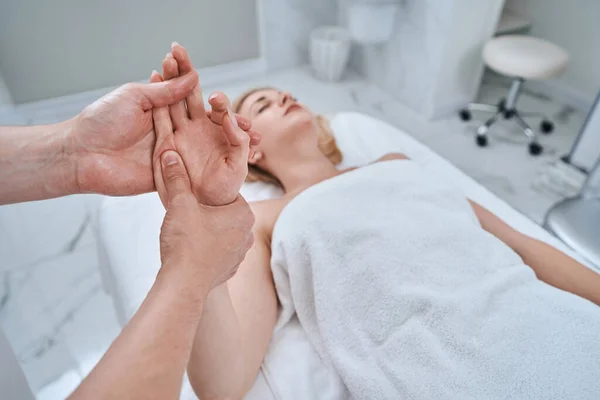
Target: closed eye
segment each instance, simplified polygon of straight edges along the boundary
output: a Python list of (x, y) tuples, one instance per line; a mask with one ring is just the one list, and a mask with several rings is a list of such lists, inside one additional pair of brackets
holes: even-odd
[(265, 104), (259, 108), (258, 113), (259, 114), (266, 110), (269, 107), (270, 103), (267, 103)]

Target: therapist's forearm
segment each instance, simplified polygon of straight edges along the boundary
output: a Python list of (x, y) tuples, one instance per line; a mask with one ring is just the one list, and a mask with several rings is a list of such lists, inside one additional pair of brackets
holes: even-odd
[(72, 124), (71, 120), (52, 125), (17, 127), (0, 127), (0, 204), (6, 204), (24, 201), (39, 200), (77, 193), (75, 167), (68, 138)]
[(71, 395), (70, 399), (179, 399), (182, 381), (191, 350), (195, 334), (202, 315), (208, 287), (198, 282), (179, 275), (176, 269), (159, 272), (157, 279), (140, 308), (98, 364), (77, 390)]

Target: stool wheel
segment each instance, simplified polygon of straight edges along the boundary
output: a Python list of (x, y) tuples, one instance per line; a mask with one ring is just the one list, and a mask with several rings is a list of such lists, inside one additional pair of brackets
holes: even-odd
[(543, 149), (543, 148), (540, 144), (536, 142), (533, 142), (529, 144), (529, 153), (532, 155), (539, 155), (542, 153)]
[(479, 147), (486, 147), (488, 143), (488, 139), (487, 136), (479, 135), (477, 135), (476, 138), (476, 142)]
[(462, 121), (467, 121), (471, 120), (472, 116), (470, 111), (467, 109), (462, 109), (459, 111), (459, 115)]
[(547, 134), (551, 133), (554, 129), (554, 124), (550, 121), (546, 120), (542, 120), (540, 124), (540, 129), (543, 133)]

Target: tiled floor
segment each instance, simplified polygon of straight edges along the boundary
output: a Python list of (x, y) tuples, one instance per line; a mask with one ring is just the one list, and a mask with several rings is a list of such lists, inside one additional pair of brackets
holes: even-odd
[[(489, 145), (485, 148), (476, 147), (474, 137), (477, 126), (490, 115), (473, 113), (473, 120), (465, 123), (456, 118), (449, 121), (440, 121), (430, 124), (429, 133), (418, 138), (462, 170), (520, 211), (538, 223), (542, 223), (546, 212), (552, 205), (563, 198), (566, 193), (559, 187), (546, 187), (541, 184), (541, 174), (548, 172), (551, 165), (568, 152), (585, 119), (585, 113), (535, 93), (527, 92), (520, 97), (518, 105), (520, 109), (544, 113), (555, 122), (555, 130), (549, 135), (540, 134), (539, 139), (544, 148), (543, 154), (536, 157), (530, 155), (527, 148), (528, 140), (513, 121), (501, 121), (491, 127)], [(481, 88), (478, 101), (495, 105), (508, 91), (507, 82), (490, 79)], [(538, 128), (540, 118), (526, 118), (534, 130)]]
[(0, 319), (2, 326), (14, 349), (32, 388), (38, 390), (59, 378), (66, 373), (69, 382), (80, 381), (91, 369), (119, 332), (120, 328), (116, 321), (112, 307), (112, 300), (103, 292), (97, 263), (96, 246), (90, 230), (86, 228), (76, 247), (57, 256), (51, 256), (32, 265), (5, 271), (1, 275), (6, 281), (4, 287), (9, 289), (0, 292), (5, 300), (0, 310)]
[[(69, 198), (0, 208), (0, 255), (2, 259), (0, 270), (0, 321), (25, 371), (31, 386), (42, 400), (64, 398), (92, 368), (119, 331), (111, 300), (103, 291), (97, 264), (95, 240), (87, 223), (87, 210), (81, 195)], [(360, 111), (384, 120), (404, 130), (436, 151), (535, 221), (540, 223), (547, 208), (562, 196), (551, 190), (546, 190), (536, 184), (537, 175), (568, 150), (584, 119), (583, 114), (551, 99), (531, 93), (522, 95), (521, 104), (524, 109), (544, 112), (555, 118), (556, 130), (552, 135), (540, 138), (547, 149), (543, 156), (535, 158), (528, 155), (524, 138), (508, 124), (502, 123), (492, 129), (490, 147), (482, 149), (475, 146), (473, 136), (478, 122), (463, 123), (456, 117), (435, 121), (427, 121), (398, 103), (388, 94), (353, 75), (337, 85), (316, 81), (305, 67), (260, 77), (219, 87), (233, 98), (249, 87), (269, 85), (288, 90), (317, 112), (327, 114), (343, 111)], [(481, 101), (495, 103), (506, 91), (506, 83), (491, 79), (484, 84), (479, 95)]]

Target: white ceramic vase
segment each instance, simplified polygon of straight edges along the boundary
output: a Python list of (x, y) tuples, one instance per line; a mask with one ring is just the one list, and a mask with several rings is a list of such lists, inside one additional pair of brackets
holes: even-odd
[(342, 77), (347, 65), (350, 54), (351, 42), (350, 34), (346, 29), (339, 27), (328, 27), (315, 28), (311, 33), (310, 42), (310, 56), (312, 67), (316, 76), (325, 81), (332, 82), (339, 81)]

